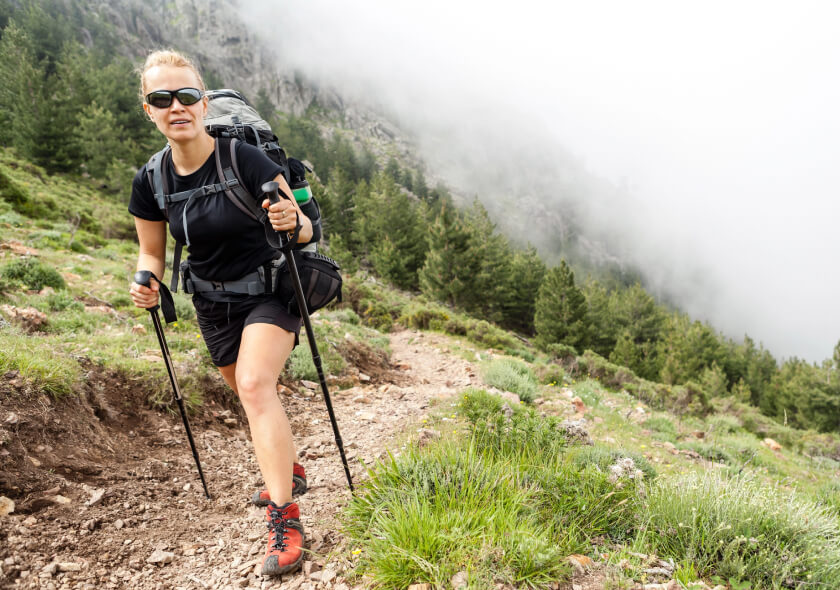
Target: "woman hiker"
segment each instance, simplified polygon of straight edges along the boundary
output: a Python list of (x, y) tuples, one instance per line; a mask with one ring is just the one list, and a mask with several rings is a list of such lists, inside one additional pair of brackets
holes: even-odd
[[(304, 534), (297, 503), (292, 502), (294, 480), (296, 493), (306, 489), (302, 467), (293, 462), (296, 455), (289, 421), (277, 395), (276, 382), (298, 338), (301, 322), (270, 294), (251, 295), (244, 293), (211, 291), (194, 293), (193, 300), (199, 326), (213, 361), (228, 385), (237, 393), (246, 413), (256, 456), (267, 490), (255, 496), (255, 503), (266, 505), (269, 537), (261, 574), (279, 575), (299, 568), (303, 558)], [(133, 179), (129, 210), (134, 217), (139, 243), (138, 270), (149, 270), (157, 277), (164, 277), (167, 217), (173, 238), (188, 245), (190, 274), (212, 282), (235, 281), (270, 263), (278, 253), (268, 245), (263, 226), (236, 207), (223, 191), (170, 204), (166, 217), (158, 204), (145, 165)], [(216, 139), (207, 133), (203, 122), (208, 106), (204, 83), (195, 65), (183, 55), (169, 50), (150, 53), (139, 75), (144, 111), (168, 142), (170, 156), (162, 158), (163, 183), (172, 194), (219, 183), (214, 153)], [(299, 244), (312, 240), (313, 226), (293, 200), (283, 199), (271, 206), (260, 188), (266, 181), (276, 180), (282, 193), (291, 194), (281, 169), (257, 148), (239, 141), (235, 152), (238, 174), (249, 194), (259, 198), (275, 231), (292, 232), (300, 219)], [(149, 288), (132, 282), (130, 293), (136, 307), (149, 308), (158, 304), (159, 284), (153, 280)]]

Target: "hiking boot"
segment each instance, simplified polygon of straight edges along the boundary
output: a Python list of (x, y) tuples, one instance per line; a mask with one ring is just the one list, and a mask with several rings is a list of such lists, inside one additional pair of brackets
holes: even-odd
[[(307, 485), (306, 478), (303, 466), (294, 462), (293, 469), (292, 496), (297, 496), (303, 494), (307, 491)], [(270, 501), (269, 490), (262, 490), (254, 493), (252, 497), (252, 503), (257, 506), (267, 506)]]
[(303, 560), (304, 533), (300, 518), (299, 506), (295, 503), (289, 503), (279, 506), (269, 501), (266, 510), (266, 518), (269, 531), (269, 536), (267, 548), (261, 571), (262, 575), (275, 576), (290, 572), (299, 568)]

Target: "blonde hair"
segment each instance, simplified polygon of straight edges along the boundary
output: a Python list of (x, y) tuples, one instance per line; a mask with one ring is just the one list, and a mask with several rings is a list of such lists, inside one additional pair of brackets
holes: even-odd
[(193, 61), (184, 55), (176, 51), (168, 49), (154, 51), (148, 55), (142, 67), (139, 71), (140, 79), (140, 98), (142, 103), (147, 92), (145, 84), (145, 75), (148, 70), (154, 67), (164, 65), (187, 68), (193, 71), (197, 78), (200, 90), (206, 90), (205, 84), (201, 75)]

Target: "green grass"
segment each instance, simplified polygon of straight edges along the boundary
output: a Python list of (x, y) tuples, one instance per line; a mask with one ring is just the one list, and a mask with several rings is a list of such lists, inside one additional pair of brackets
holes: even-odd
[(570, 452), (557, 418), (540, 416), (528, 407), (519, 407), (508, 415), (499, 412), (505, 404), (501, 398), (473, 388), (464, 394), (457, 410), (468, 419), (464, 427), (422, 448), (410, 444), (402, 455), (378, 463), (370, 472), (370, 477), (346, 509), (346, 532), (362, 552), (356, 573), (369, 576), (377, 586), (403, 589), (411, 584), (423, 582), (446, 588), (453, 574), (466, 571), (469, 588), (489, 588), (499, 582), (524, 587), (537, 587), (568, 578), (568, 568), (563, 558), (570, 553), (588, 550), (592, 536), (621, 540), (631, 534), (638, 496), (635, 482), (614, 482), (596, 462), (581, 462)]
[(80, 365), (60, 348), (55, 346), (56, 342), (46, 337), (28, 336), (13, 328), (5, 328), (0, 331), (0, 375), (12, 371), (18, 371), (25, 381), (48, 394), (58, 397), (73, 393), (83, 379)]
[(648, 539), (660, 556), (691, 561), (704, 574), (753, 581), (755, 590), (762, 588), (780, 589), (785, 587), (840, 588), (840, 519), (826, 507), (796, 497), (777, 488), (744, 478), (727, 479), (712, 471), (658, 480), (648, 488), (643, 521), (649, 522)]

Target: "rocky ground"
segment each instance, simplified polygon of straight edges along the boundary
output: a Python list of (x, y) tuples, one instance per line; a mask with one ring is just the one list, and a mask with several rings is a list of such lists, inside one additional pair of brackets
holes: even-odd
[[(312, 384), (286, 383), (278, 387), (293, 425), (300, 460), (307, 472), (309, 491), (298, 499), (310, 550), (301, 572), (279, 579), (262, 579), (259, 570), (267, 536), (262, 510), (249, 504), (250, 496), (262, 483), (240, 408), (219, 383), (208, 384), (208, 402), (191, 423), (212, 498), (205, 499), (179, 416), (147, 409), (140, 384), (127, 384), (91, 369), (87, 394), (79, 399), (55, 401), (43, 395), (21, 393), (16, 375), (6, 375), (0, 394), (0, 495), (14, 500), (14, 511), (0, 518), (0, 588), (107, 588), (164, 589), (228, 588), (349, 589), (363, 584), (344, 577), (354, 558), (340, 532), (340, 509), (351, 497), (320, 389)], [(444, 336), (403, 330), (391, 335), (391, 357), (378, 368), (369, 363), (352, 388), (332, 391), (333, 402), (355, 483), (364, 479), (364, 464), (371, 464), (387, 450), (398, 452), (405, 435), (422, 427), (422, 419), (435, 399), (445, 398), (478, 380), (473, 365), (443, 350)]]

